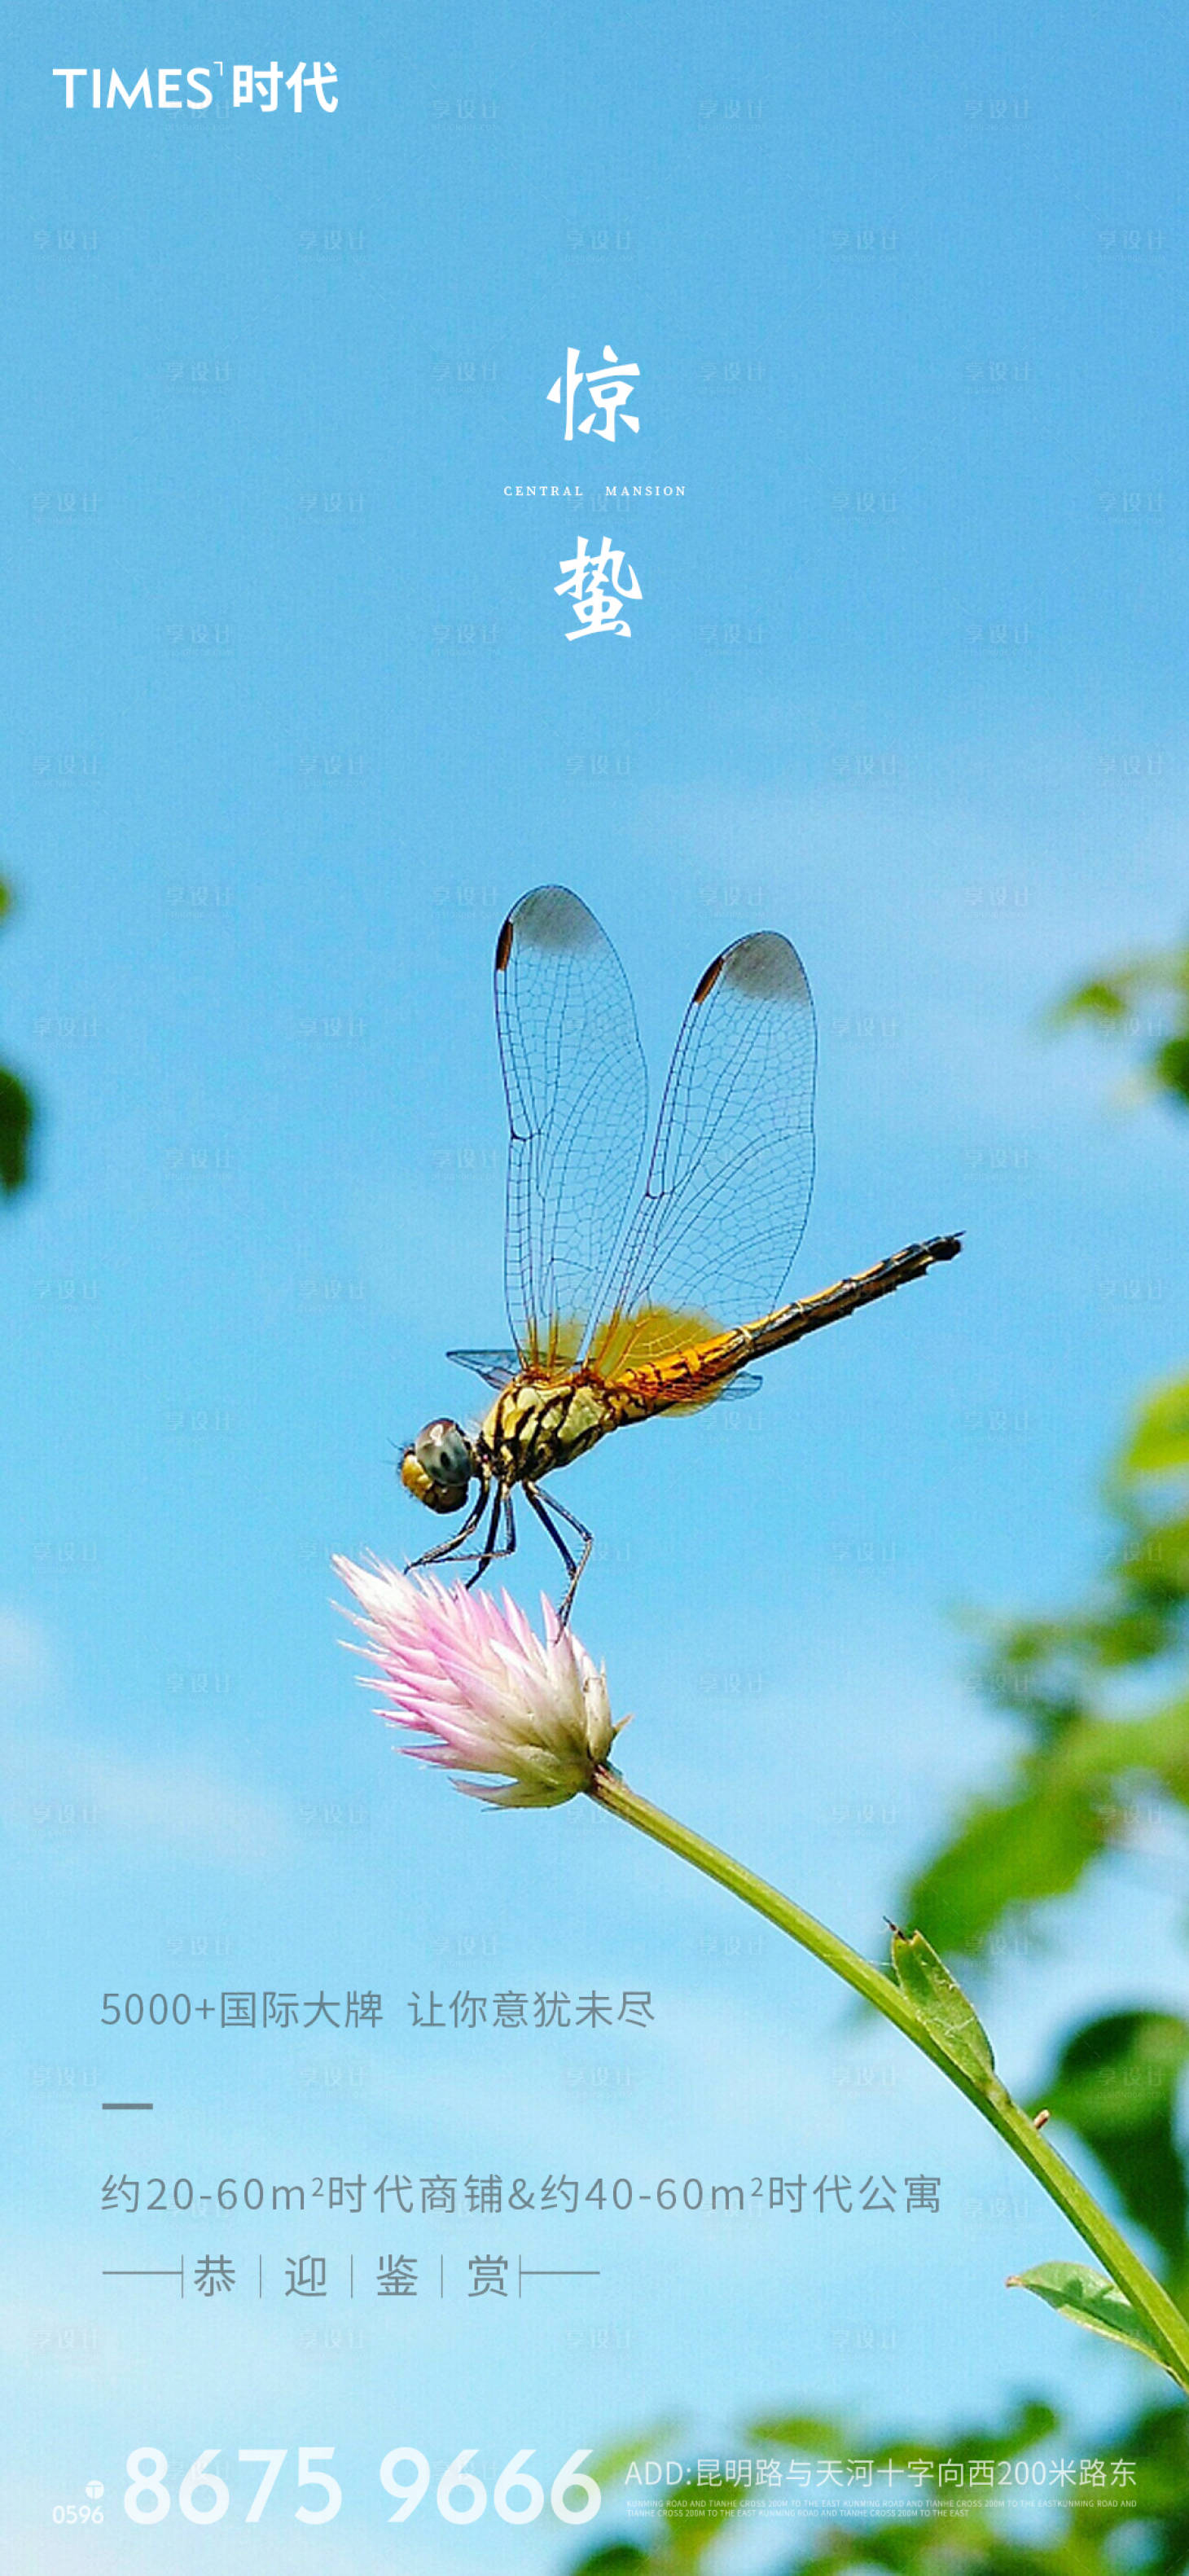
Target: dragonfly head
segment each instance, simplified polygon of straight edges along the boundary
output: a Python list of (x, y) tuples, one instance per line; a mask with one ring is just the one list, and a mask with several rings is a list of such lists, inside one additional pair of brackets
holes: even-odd
[(403, 1455), (400, 1472), (404, 1487), (434, 1512), (451, 1513), (464, 1507), (470, 1482), (478, 1471), (471, 1442), (457, 1422), (439, 1418), (426, 1426)]

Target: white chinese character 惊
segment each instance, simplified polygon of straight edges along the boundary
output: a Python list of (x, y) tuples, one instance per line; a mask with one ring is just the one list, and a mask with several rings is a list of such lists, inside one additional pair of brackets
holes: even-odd
[[(577, 424), (584, 435), (591, 431), (614, 444), (617, 415), (635, 433), (639, 428), (639, 419), (623, 408), (633, 395), (633, 384), (640, 374), (636, 363), (621, 363), (609, 343), (603, 347), (604, 367), (583, 373), (578, 367), (579, 349), (568, 347), (564, 384), (565, 440), (571, 441), (574, 433), (574, 415), (578, 388), (585, 382), (594, 409)], [(563, 401), (563, 378), (559, 375), (547, 398), (560, 405)], [(596, 419), (599, 412), (604, 415), (600, 424)]]

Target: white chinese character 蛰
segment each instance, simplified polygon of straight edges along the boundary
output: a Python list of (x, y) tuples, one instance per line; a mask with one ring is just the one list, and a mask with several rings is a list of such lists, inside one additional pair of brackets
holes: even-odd
[(604, 536), (598, 556), (591, 555), (585, 536), (578, 535), (576, 557), (559, 563), (562, 573), (571, 577), (554, 586), (556, 595), (573, 597), (578, 625), (567, 632), (567, 640), (577, 640), (583, 636), (615, 633), (630, 637), (632, 627), (621, 613), (621, 601), (641, 599), (642, 593), (633, 568), (628, 564), (623, 578), (624, 558), (622, 550), (612, 549), (610, 538)]
[[(568, 347), (565, 380), (565, 440), (572, 441), (577, 390), (585, 382), (594, 409), (577, 424), (582, 434), (592, 431), (612, 444), (615, 440), (617, 415), (635, 433), (639, 428), (639, 418), (623, 408), (632, 397), (634, 380), (640, 375), (637, 363), (620, 362), (610, 344), (604, 345), (604, 367), (584, 373), (578, 369), (579, 349)], [(563, 380), (560, 374), (546, 398), (561, 405), (563, 398)], [(599, 412), (603, 415), (601, 423), (596, 420)]]

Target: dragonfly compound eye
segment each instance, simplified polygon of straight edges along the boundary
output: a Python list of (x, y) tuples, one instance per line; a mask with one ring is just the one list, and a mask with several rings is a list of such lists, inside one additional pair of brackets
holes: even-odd
[(439, 1419), (426, 1426), (402, 1458), (401, 1475), (405, 1487), (432, 1510), (447, 1513), (460, 1509), (465, 1502), (468, 1486), (475, 1471), (471, 1445), (461, 1427), (451, 1420)]

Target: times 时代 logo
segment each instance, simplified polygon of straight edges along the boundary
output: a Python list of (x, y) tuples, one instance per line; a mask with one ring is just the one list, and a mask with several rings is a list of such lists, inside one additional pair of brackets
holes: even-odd
[[(144, 68), (126, 83), (117, 69), (100, 67), (54, 67), (51, 77), (64, 83), (64, 104), (69, 111), (86, 102), (94, 110), (139, 106), (149, 110), (207, 112), (215, 102), (215, 87), (226, 83), (226, 66), (219, 60), (207, 66)], [(263, 114), (276, 113), (284, 90), (288, 92), (294, 112), (301, 114), (307, 93), (311, 93), (322, 112), (334, 113), (339, 105), (335, 64), (317, 60), (308, 65), (303, 59), (287, 76), (275, 57), (264, 70), (245, 63), (230, 66), (233, 108), (258, 107)]]

